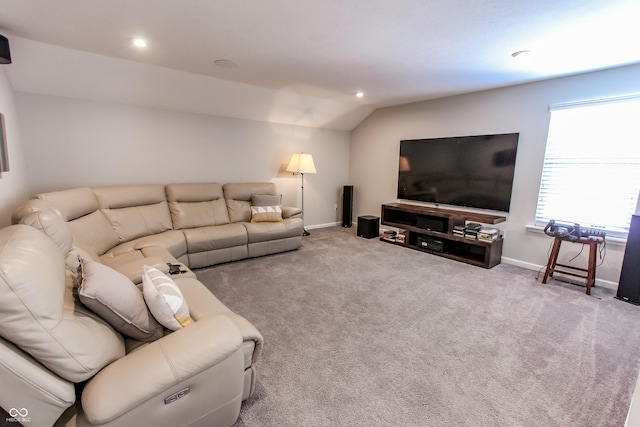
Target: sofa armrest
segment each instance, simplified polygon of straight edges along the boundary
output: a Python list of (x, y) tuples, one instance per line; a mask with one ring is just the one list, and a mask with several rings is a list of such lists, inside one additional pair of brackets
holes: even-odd
[[(28, 411), (27, 415), (30, 420), (27, 425), (52, 425), (68, 407), (72, 406), (75, 400), (75, 389), (73, 384), (57, 376), (36, 361), (29, 355), (8, 341), (0, 338), (0, 398), (0, 405), (8, 411), (12, 408)], [(20, 422), (20, 414), (16, 417)]]
[[(222, 405), (237, 394), (242, 392), (243, 364), (239, 349), (243, 339), (238, 330), (227, 317), (222, 315), (203, 319), (189, 326), (174, 332), (131, 353), (107, 366), (88, 382), (82, 394), (82, 406), (85, 418), (92, 424), (102, 424), (121, 418), (126, 426), (125, 420), (137, 419), (140, 411), (167, 406), (165, 399), (178, 392), (175, 388), (191, 381), (201, 384), (202, 380), (197, 377), (204, 372), (206, 376), (206, 383), (221, 390), (222, 396), (216, 401), (215, 396), (208, 396), (209, 407), (214, 408)], [(234, 379), (239, 377), (240, 384), (234, 388), (230, 376)], [(207, 399), (207, 396), (193, 397), (189, 400)], [(233, 359), (230, 367), (225, 361)], [(145, 417), (149, 420), (149, 412)]]
[(223, 315), (227, 317), (232, 321), (242, 337), (243, 342), (251, 341), (255, 343), (255, 347), (250, 357), (252, 363), (258, 359), (261, 353), (264, 341), (263, 337), (256, 327), (244, 317), (233, 312), (220, 301), (216, 296), (199, 281), (191, 278), (180, 278), (176, 281), (189, 307), (190, 315), (194, 320), (205, 319), (211, 316), (216, 316)]
[(283, 219), (301, 215), (302, 211), (300, 208), (294, 207), (282, 207), (282, 215)]

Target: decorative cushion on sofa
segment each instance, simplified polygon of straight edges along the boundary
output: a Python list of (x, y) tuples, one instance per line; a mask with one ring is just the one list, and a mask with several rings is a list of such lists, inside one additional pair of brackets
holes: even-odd
[(187, 304), (180, 290), (175, 282), (169, 277), (156, 268), (144, 266), (143, 277), (143, 292), (144, 298), (151, 312), (159, 322), (167, 328), (175, 331), (191, 324), (192, 322)]
[(282, 222), (282, 208), (278, 205), (273, 206), (251, 206), (252, 217), (251, 220), (252, 223), (259, 222)]
[(282, 202), (282, 195), (255, 194), (253, 194), (251, 198), (252, 206), (281, 206)]
[(78, 295), (81, 302), (106, 321), (115, 329), (123, 334), (140, 341), (149, 342), (159, 339), (163, 334), (163, 329), (150, 312), (140, 291), (133, 282), (121, 273), (99, 262), (81, 260), (80, 265)]

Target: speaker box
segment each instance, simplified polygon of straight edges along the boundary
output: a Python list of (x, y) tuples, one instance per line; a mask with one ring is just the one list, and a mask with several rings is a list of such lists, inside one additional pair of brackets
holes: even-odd
[(353, 185), (343, 185), (342, 206), (342, 227), (352, 227), (353, 205)]
[(419, 228), (428, 230), (433, 231), (442, 232), (446, 232), (447, 227), (446, 220), (441, 218), (424, 216), (418, 216), (416, 220), (416, 226)]
[(12, 62), (10, 53), (9, 42), (7, 38), (1, 35), (0, 36), (0, 64), (9, 64)]
[(630, 228), (627, 240), (616, 298), (638, 305), (640, 305), (640, 215), (633, 215), (631, 221)]
[(368, 238), (374, 238), (379, 236), (379, 216), (362, 216), (358, 217), (357, 235), (361, 237)]

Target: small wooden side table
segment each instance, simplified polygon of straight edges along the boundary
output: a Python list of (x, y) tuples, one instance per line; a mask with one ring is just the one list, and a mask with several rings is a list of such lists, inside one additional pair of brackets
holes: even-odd
[[(554, 272), (558, 272), (564, 274), (585, 279), (586, 281), (586, 294), (591, 296), (591, 287), (595, 286), (596, 268), (596, 261), (597, 245), (604, 241), (600, 238), (596, 239), (582, 238), (575, 240), (564, 240), (558, 237), (555, 237), (542, 283), (546, 284), (549, 277), (552, 277)], [(563, 241), (567, 241), (571, 243), (576, 243), (589, 246), (588, 266), (586, 269), (557, 263), (557, 259), (559, 254), (560, 248)]]

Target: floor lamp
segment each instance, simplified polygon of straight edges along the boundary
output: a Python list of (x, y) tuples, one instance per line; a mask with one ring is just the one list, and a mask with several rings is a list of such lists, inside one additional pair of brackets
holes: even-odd
[[(316, 173), (316, 169), (314, 163), (312, 155), (301, 153), (293, 153), (285, 171), (301, 175), (301, 182), (302, 218), (304, 223), (304, 173)], [(310, 234), (303, 226), (303, 236), (307, 236)]]

